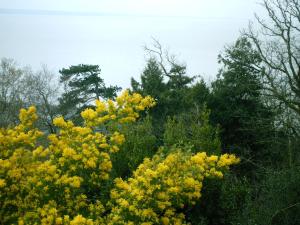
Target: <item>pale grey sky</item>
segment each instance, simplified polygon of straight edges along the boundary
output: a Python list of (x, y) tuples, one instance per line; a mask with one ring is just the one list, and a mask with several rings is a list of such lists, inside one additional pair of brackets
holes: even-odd
[(130, 86), (130, 77), (138, 78), (144, 67), (146, 55), (143, 48), (144, 45), (151, 46), (152, 41), (151, 37), (158, 39), (164, 47), (168, 48), (171, 53), (177, 55), (178, 60), (186, 63), (189, 75), (202, 75), (206, 80), (210, 81), (214, 79), (218, 69), (217, 56), (226, 44), (233, 43), (239, 35), (239, 31), (247, 26), (250, 20), (254, 18), (254, 12), (260, 13), (262, 9), (258, 4), (259, 0), (108, 0), (0, 0), (0, 24), (1, 28), (0, 45), (0, 57), (7, 57), (15, 59), (21, 66), (30, 65), (35, 69), (39, 69), (41, 64), (47, 64), (50, 69), (58, 74), (59, 69), (80, 63), (89, 64), (99, 64), (102, 70), (102, 76), (107, 84), (119, 85), (125, 88)]

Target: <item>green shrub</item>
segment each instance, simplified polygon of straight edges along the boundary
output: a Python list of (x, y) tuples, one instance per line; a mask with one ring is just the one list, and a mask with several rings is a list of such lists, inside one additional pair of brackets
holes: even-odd
[(125, 178), (131, 175), (132, 171), (134, 171), (141, 162), (142, 164), (144, 157), (152, 157), (155, 153), (157, 148), (156, 145), (156, 138), (153, 132), (152, 123), (151, 118), (148, 116), (133, 124), (129, 124), (122, 127), (122, 132), (124, 135), (126, 140), (124, 144), (120, 147), (120, 151), (114, 155), (112, 160), (113, 162), (113, 166), (112, 177), (120, 177)]

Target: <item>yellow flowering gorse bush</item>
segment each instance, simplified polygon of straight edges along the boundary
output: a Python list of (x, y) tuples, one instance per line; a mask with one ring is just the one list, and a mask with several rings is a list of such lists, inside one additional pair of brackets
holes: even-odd
[(147, 157), (134, 173), (133, 177), (128, 179), (128, 181), (124, 181), (120, 178), (115, 180), (115, 189), (111, 190), (112, 207), (112, 211), (109, 217), (108, 224), (140, 224), (144, 225), (157, 224), (185, 224), (185, 217), (183, 213), (177, 213), (182, 209), (188, 205), (194, 205), (201, 195), (202, 182), (205, 177), (212, 177), (223, 178), (222, 170), (227, 169), (229, 165), (238, 163), (240, 161), (235, 156), (226, 154), (220, 157), (216, 156), (207, 156), (204, 152), (193, 155), (179, 149), (165, 157), (160, 154), (156, 154), (151, 161)]
[(94, 109), (86, 109), (81, 114), (84, 121), (84, 126), (76, 126), (70, 121), (66, 121), (61, 117), (56, 118), (53, 122), (59, 129), (59, 133), (47, 135), (48, 145), (39, 144), (39, 140), (44, 134), (33, 126), (37, 119), (35, 107), (20, 111), (20, 124), (16, 127), (0, 130), (0, 224), (129, 224), (185, 224), (185, 216), (177, 211), (188, 205), (193, 205), (201, 196), (202, 181), (206, 177), (223, 177), (222, 170), (227, 169), (229, 165), (237, 163), (238, 159), (231, 155), (213, 156), (208, 157), (205, 153), (199, 153), (195, 155), (178, 150), (164, 157), (160, 154), (155, 155), (152, 159), (146, 159), (134, 173), (133, 177), (125, 181), (119, 178), (115, 180), (115, 186), (111, 191), (111, 198), (108, 203), (103, 201), (103, 190), (108, 180), (112, 167), (111, 154), (117, 152), (125, 139), (124, 135), (118, 132), (118, 128), (124, 123), (136, 121), (139, 116), (139, 112), (155, 105), (154, 100), (150, 96), (144, 97), (126, 91), (114, 101), (97, 101)]

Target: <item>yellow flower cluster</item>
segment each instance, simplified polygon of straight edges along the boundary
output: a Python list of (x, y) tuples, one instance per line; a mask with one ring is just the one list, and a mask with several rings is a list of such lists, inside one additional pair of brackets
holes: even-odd
[(134, 121), (138, 116), (138, 112), (154, 105), (154, 100), (149, 97), (143, 97), (138, 94), (130, 94), (126, 91), (114, 101), (109, 100), (105, 102), (97, 101), (95, 109), (87, 109), (81, 113), (84, 120), (84, 126), (76, 126), (70, 121), (66, 121), (61, 117), (54, 119), (53, 124), (59, 128), (59, 133), (48, 135), (49, 142), (46, 146), (38, 145), (37, 141), (43, 134), (32, 126), (37, 118), (36, 110), (33, 106), (26, 110), (22, 109), (19, 116), (20, 124), (14, 128), (0, 129), (0, 222), (6, 224), (17, 223), (22, 224), (82, 224), (101, 223), (101, 216), (104, 211), (104, 207), (99, 198), (104, 181), (108, 179), (112, 167), (111, 154), (116, 152), (125, 140), (124, 135), (113, 129), (106, 129), (105, 124), (113, 121), (117, 123)]
[(165, 156), (160, 152), (151, 159), (146, 159), (126, 182), (119, 178), (115, 180), (115, 186), (111, 191), (111, 198), (108, 204), (102, 201), (102, 195), (112, 167), (111, 155), (119, 150), (120, 145), (125, 141), (125, 136), (117, 131), (123, 123), (136, 121), (139, 112), (153, 106), (156, 102), (150, 97), (143, 97), (138, 94), (131, 94), (126, 91), (114, 101), (109, 100), (105, 102), (97, 101), (94, 109), (86, 109), (81, 114), (84, 120), (84, 126), (76, 126), (70, 121), (66, 121), (61, 117), (56, 118), (53, 122), (60, 130), (57, 134), (48, 135), (48, 143), (44, 146), (39, 143), (43, 133), (32, 126), (37, 118), (35, 108), (31, 106), (28, 110), (22, 109), (20, 113), (20, 124), (16, 127), (5, 129), (0, 129), (0, 218), (1, 224), (65, 224), (79, 225), (106, 224), (140, 224), (144, 225), (159, 224), (185, 224), (185, 216), (177, 211), (189, 205), (193, 205), (200, 198), (203, 179), (207, 177), (223, 177), (222, 171), (239, 161), (235, 156), (226, 154), (221, 156), (208, 156), (204, 153), (199, 153), (195, 155), (177, 150)]
[(176, 212), (188, 205), (194, 205), (201, 195), (202, 182), (205, 177), (213, 177), (222, 178), (223, 175), (222, 170), (226, 169), (231, 165), (238, 163), (239, 159), (232, 155), (212, 156), (208, 156), (203, 152), (195, 155), (177, 150), (165, 157), (160, 154), (155, 155), (152, 160), (146, 158), (134, 173), (133, 177), (125, 181), (119, 178), (115, 180), (115, 187), (111, 192), (111, 199), (112, 211), (108, 218), (108, 224), (164, 224), (186, 224), (184, 214)]
[(138, 112), (153, 107), (155, 103), (154, 99), (149, 96), (143, 97), (139, 94), (135, 93), (131, 94), (127, 91), (124, 91), (121, 95), (116, 98), (116, 102), (109, 100), (107, 102), (103, 102), (99, 100), (96, 101), (96, 110), (91, 109), (87, 109), (80, 114), (84, 119), (86, 124), (88, 127), (97, 126), (101, 125), (107, 122), (115, 121), (119, 123), (135, 122), (139, 116)]
[(35, 172), (37, 166), (42, 162), (35, 162), (32, 158), (32, 152), (36, 147), (37, 139), (44, 135), (40, 131), (34, 128), (33, 124), (37, 119), (35, 107), (31, 107), (27, 110), (22, 109), (20, 112), (19, 117), (21, 123), (16, 127), (5, 129), (1, 128), (0, 131), (0, 210), (0, 221), (4, 224), (10, 224), (15, 221), (20, 216), (19, 211), (32, 206), (36, 206), (36, 202), (33, 200), (36, 195), (28, 184), (28, 181)]

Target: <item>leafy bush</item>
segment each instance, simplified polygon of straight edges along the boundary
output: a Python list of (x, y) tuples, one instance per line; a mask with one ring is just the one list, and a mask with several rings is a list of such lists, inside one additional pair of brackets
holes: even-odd
[(245, 205), (245, 206), (237, 224), (243, 224), (252, 225), (256, 224), (267, 225), (295, 225), (300, 223), (300, 192), (299, 188), (300, 182), (300, 172), (299, 167), (293, 167), (288, 169), (283, 169), (278, 171), (268, 170), (264, 172), (265, 178), (262, 182), (256, 185), (251, 194), (252, 198), (249, 198)]
[(198, 202), (195, 207), (191, 208), (187, 215), (188, 220), (193, 224), (218, 225), (226, 225), (230, 224), (234, 225), (237, 224), (237, 217), (242, 214), (243, 209), (245, 206), (247, 201), (250, 196), (251, 187), (249, 183), (245, 178), (241, 178), (237, 177), (234, 173), (227, 173), (225, 177), (224, 181), (220, 182), (219, 180), (211, 179), (206, 179), (203, 184), (203, 196), (202, 201)]
[(155, 155), (150, 161), (147, 157), (134, 173), (133, 177), (124, 182), (121, 178), (115, 180), (116, 186), (111, 193), (112, 213), (108, 216), (109, 224), (186, 224), (184, 212), (187, 207), (195, 205), (201, 196), (201, 192), (203, 180), (207, 177), (223, 178), (222, 170), (227, 169), (229, 165), (238, 163), (240, 161), (235, 156), (226, 154), (219, 157), (214, 155), (208, 157), (204, 151), (193, 155), (189, 152), (179, 149), (175, 149), (166, 156), (163, 153)]
[(169, 147), (173, 145), (191, 145), (194, 152), (204, 151), (213, 154), (220, 154), (221, 150), (221, 144), (219, 136), (219, 131), (218, 127), (213, 127), (209, 122), (210, 109), (209, 111), (206, 107), (203, 107), (202, 111), (195, 114), (191, 113), (171, 118), (168, 119), (165, 125), (164, 140), (164, 145)]
[(151, 158), (156, 152), (157, 150), (156, 138), (153, 130), (151, 118), (147, 116), (141, 120), (140, 120), (135, 123), (131, 123), (126, 125), (121, 128), (120, 132), (124, 135), (126, 140), (117, 153), (113, 155), (112, 160), (114, 166), (112, 170), (112, 177), (119, 177), (126, 178), (131, 175), (133, 171), (137, 168), (139, 164), (143, 162), (144, 158), (149, 157)]

